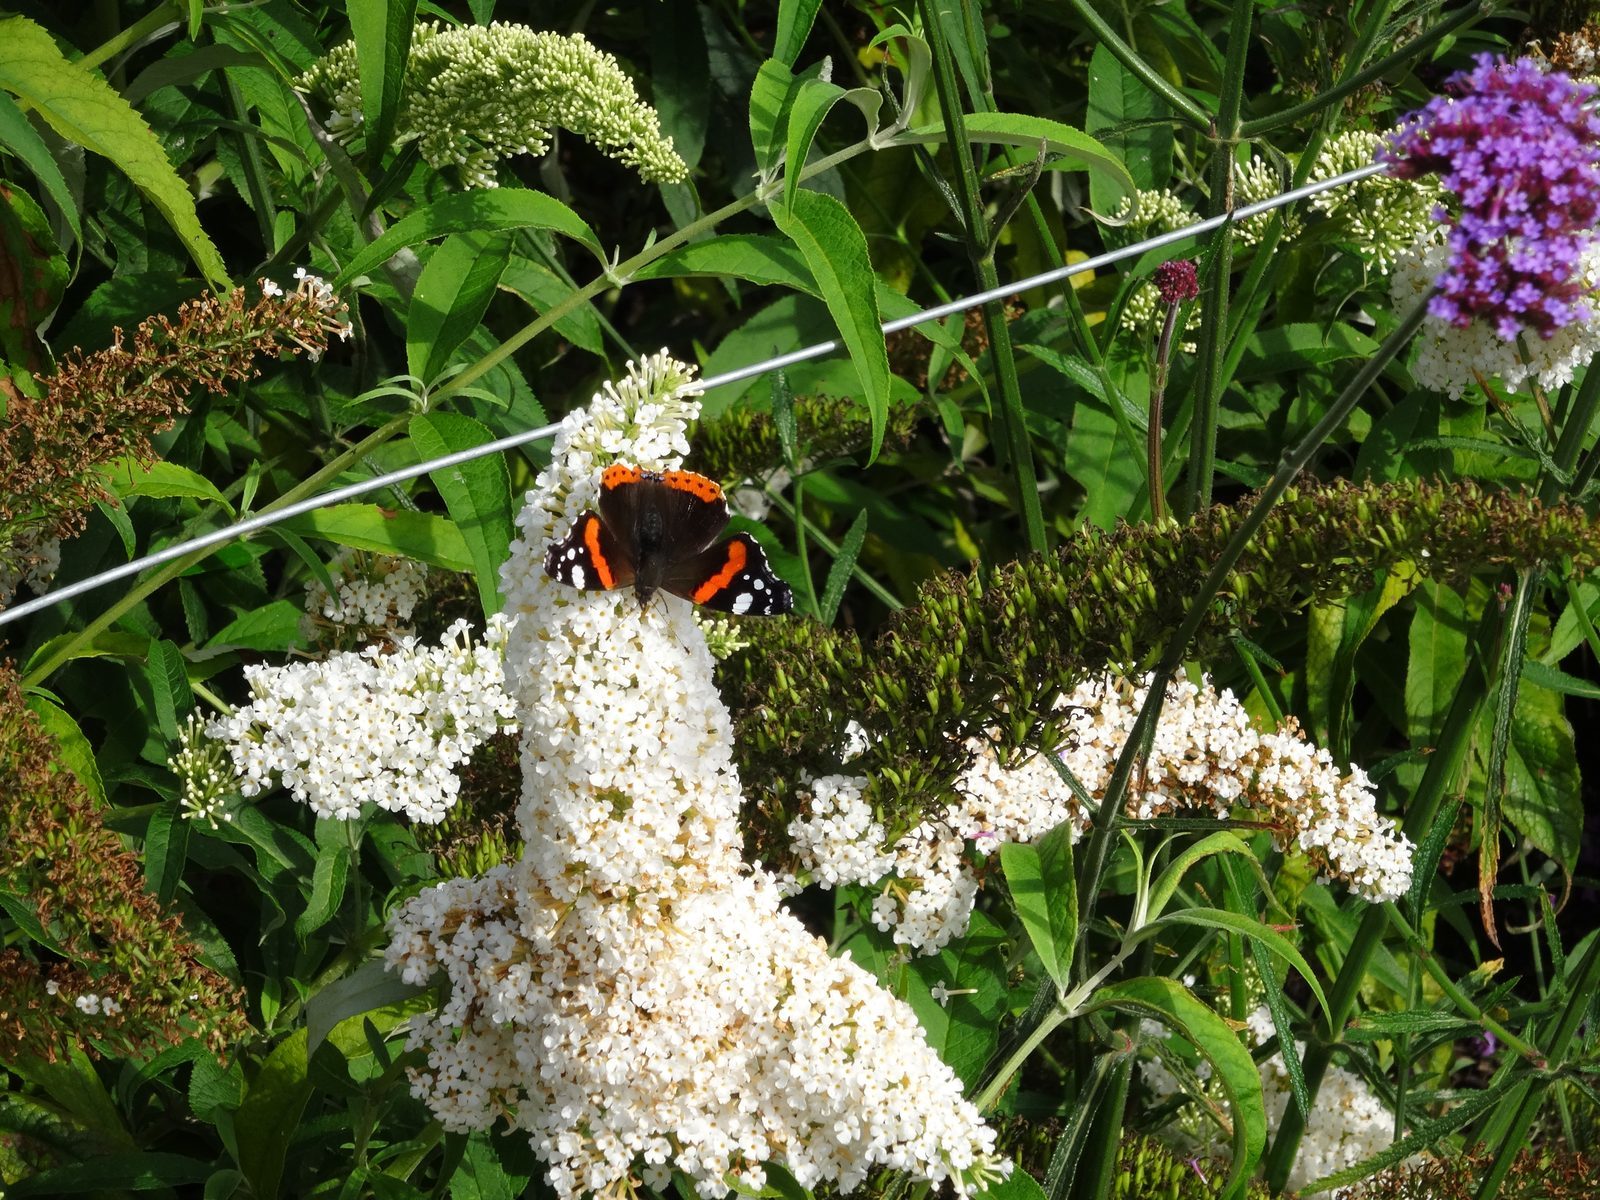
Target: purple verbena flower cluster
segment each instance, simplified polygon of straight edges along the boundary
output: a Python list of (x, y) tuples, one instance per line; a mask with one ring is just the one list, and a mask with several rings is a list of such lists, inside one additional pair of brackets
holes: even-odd
[(1598, 90), (1526, 58), (1509, 64), (1485, 53), (1473, 69), (1452, 76), (1415, 119), (1395, 132), (1378, 155), (1402, 179), (1437, 171), (1444, 186), (1458, 197), (1460, 211), (1449, 231), (1450, 258), (1428, 312), (1461, 328), (1480, 318), (1508, 342), (1526, 329), (1547, 338), (1566, 325), (1590, 320), (1592, 291), (1581, 268), (1581, 256), (1595, 242), (1600, 214), (1600, 116), (1589, 103)]
[(1195, 298), (1200, 293), (1196, 264), (1189, 260), (1171, 260), (1157, 267), (1154, 273), (1154, 281), (1163, 302), (1170, 305), (1181, 303)]

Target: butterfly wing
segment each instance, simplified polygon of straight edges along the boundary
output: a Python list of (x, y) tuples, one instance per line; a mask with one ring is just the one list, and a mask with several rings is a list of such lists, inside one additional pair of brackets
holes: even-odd
[(661, 583), (664, 590), (710, 609), (741, 615), (775, 615), (791, 611), (793, 607), (792, 591), (772, 570), (760, 545), (747, 533), (741, 532), (694, 555), (674, 562)]
[(635, 578), (634, 565), (601, 516), (586, 510), (579, 517), (566, 537), (550, 546), (545, 558), (544, 567), (546, 574), (569, 586), (582, 590), (606, 590), (630, 586)]

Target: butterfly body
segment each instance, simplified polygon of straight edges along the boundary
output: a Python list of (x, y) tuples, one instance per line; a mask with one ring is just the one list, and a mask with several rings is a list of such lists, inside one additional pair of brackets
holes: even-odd
[(651, 472), (617, 463), (602, 472), (598, 510), (581, 513), (568, 535), (551, 545), (544, 562), (547, 575), (580, 590), (608, 590), (630, 586), (643, 607), (659, 589), (716, 610), (743, 615), (774, 615), (792, 610), (792, 592), (771, 570), (758, 543), (746, 532), (718, 541), (730, 518), (721, 487), (713, 480), (690, 471)]

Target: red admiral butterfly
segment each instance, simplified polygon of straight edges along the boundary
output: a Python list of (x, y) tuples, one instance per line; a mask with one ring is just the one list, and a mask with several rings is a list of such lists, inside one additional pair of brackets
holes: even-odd
[(789, 612), (793, 606), (791, 589), (774, 575), (759, 544), (743, 531), (713, 545), (731, 518), (720, 486), (710, 478), (688, 471), (651, 472), (616, 463), (602, 472), (598, 514), (584, 511), (566, 537), (550, 546), (543, 565), (547, 575), (580, 590), (604, 590), (632, 586), (642, 607), (658, 588), (712, 609), (742, 615), (771, 615)]

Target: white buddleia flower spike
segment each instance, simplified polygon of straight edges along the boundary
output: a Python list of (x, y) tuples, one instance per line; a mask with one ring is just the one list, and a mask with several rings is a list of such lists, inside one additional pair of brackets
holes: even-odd
[(388, 963), (410, 981), (444, 977), (447, 999), (440, 1012), (413, 1020), (412, 1044), (427, 1056), (412, 1086), (448, 1131), (483, 1129), (501, 1118), (528, 1136), (559, 1198), (622, 1194), (635, 1180), (664, 1189), (676, 1169), (706, 1198), (763, 1188), (766, 1163), (779, 1163), (806, 1189), (825, 1183), (846, 1194), (886, 1167), (967, 1195), (1010, 1168), (994, 1156), (994, 1139), (953, 1073), (932, 1050), (911, 1010), (847, 957), (837, 958), (781, 906), (777, 881), (743, 862), (731, 721), (714, 685), (711, 657), (690, 603), (660, 593), (643, 609), (630, 590), (579, 592), (544, 574), (545, 551), (595, 500), (600, 469), (617, 461), (660, 472), (678, 467), (688, 448), (686, 429), (699, 410), (689, 368), (662, 353), (630, 368), (628, 378), (567, 417), (518, 521), (521, 533), (501, 576), (507, 609), (517, 620), (507, 648), (507, 679), (521, 725), (523, 790), (515, 815), (526, 847), (522, 860), (422, 892), (394, 914)]

